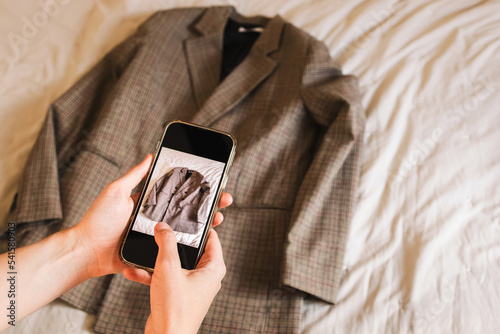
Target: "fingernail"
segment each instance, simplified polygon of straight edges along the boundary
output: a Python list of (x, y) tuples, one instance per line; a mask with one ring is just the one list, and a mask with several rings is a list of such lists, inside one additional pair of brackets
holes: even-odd
[(167, 223), (163, 222), (159, 222), (158, 221), (157, 226), (158, 231), (168, 231), (170, 230), (171, 232), (171, 228)]

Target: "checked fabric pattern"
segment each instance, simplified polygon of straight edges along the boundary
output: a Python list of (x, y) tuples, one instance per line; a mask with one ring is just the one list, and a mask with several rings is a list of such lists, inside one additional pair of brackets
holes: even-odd
[[(70, 89), (51, 104), (43, 127), (28, 160), (9, 220), (17, 223), (17, 236), (20, 246), (36, 242), (55, 232), (76, 225), (106, 184), (120, 176), (154, 149), (166, 123), (178, 119), (230, 132), (238, 139), (237, 153), (226, 189), (234, 198), (234, 205), (224, 210), (225, 222), (217, 228), (225, 254), (227, 275), (200, 329), (200, 333), (298, 333), (300, 308), (306, 293), (334, 304), (341, 279), (341, 271), (349, 226), (354, 208), (360, 156), (365, 121), (356, 79), (341, 72), (333, 63), (325, 45), (281, 18), (243, 17), (230, 6), (203, 8), (184, 8), (158, 12), (141, 25), (135, 33), (116, 47)], [(62, 295), (62, 299), (98, 317), (94, 328), (97, 333), (142, 333), (150, 311), (148, 287), (127, 280), (120, 274), (89, 280)], [(264, 29), (246, 58), (220, 83), (220, 72), (224, 26), (229, 16), (239, 22), (263, 25)]]

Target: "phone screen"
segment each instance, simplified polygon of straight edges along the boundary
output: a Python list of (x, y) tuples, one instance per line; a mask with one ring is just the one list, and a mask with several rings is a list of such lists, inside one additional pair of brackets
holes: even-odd
[(208, 229), (222, 183), (234, 146), (234, 142), (229, 135), (182, 123), (174, 123), (168, 126), (158, 150), (154, 163), (138, 202), (127, 237), (124, 244), (122, 255), (126, 260), (153, 269), (158, 249), (154, 240), (154, 227), (160, 221), (168, 223), (176, 235), (179, 253), (183, 267), (189, 269), (194, 268), (202, 250), (204, 238)]
[(157, 222), (162, 221), (168, 223), (176, 235), (178, 243), (193, 247), (199, 247), (204, 228), (209, 218), (209, 211), (215, 199), (216, 191), (220, 182), (225, 165), (225, 163), (205, 158), (165, 147), (161, 147), (156, 165), (136, 218), (132, 230), (154, 236), (154, 228)]

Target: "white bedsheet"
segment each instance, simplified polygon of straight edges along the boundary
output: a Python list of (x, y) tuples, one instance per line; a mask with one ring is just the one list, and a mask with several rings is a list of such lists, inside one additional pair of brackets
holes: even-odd
[[(48, 104), (68, 88), (107, 52), (156, 10), (178, 6), (233, 4), (243, 14), (281, 15), (325, 42), (344, 72), (358, 75), (366, 106), (367, 124), (357, 207), (347, 246), (343, 281), (336, 306), (310, 300), (306, 301), (302, 316), (302, 333), (500, 333), (499, 311), (500, 299), (500, 196), (497, 188), (500, 183), (500, 112), (500, 1), (397, 1), (393, 0), (347, 1), (256, 0), (248, 1), (144, 1), (139, 0), (81, 1), (62, 0), (44, 15), (39, 2), (1, 0), (0, 5), (0, 172), (0, 217), (5, 217), (28, 154), (40, 129)], [(90, 333), (93, 317), (57, 301), (10, 328), (6, 333), (41, 332)]]

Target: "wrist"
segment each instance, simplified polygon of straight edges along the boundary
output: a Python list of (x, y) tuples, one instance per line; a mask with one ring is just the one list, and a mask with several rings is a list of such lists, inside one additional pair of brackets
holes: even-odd
[(53, 236), (60, 238), (59, 242), (62, 246), (62, 251), (68, 255), (72, 260), (69, 269), (75, 272), (78, 272), (83, 281), (88, 279), (94, 277), (91, 261), (93, 252), (87, 240), (83, 236), (77, 226), (75, 226), (57, 233)]

